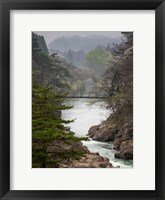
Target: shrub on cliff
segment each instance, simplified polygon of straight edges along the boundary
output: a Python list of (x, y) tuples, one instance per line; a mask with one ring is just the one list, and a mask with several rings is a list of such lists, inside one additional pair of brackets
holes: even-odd
[(114, 117), (116, 116), (116, 120), (120, 123), (124, 123), (122, 122), (127, 119), (132, 119), (133, 115), (133, 33), (129, 32), (125, 32), (124, 34), (123, 32), (124, 38), (123, 42), (119, 45), (116, 46), (112, 51), (113, 56), (113, 60), (110, 64), (109, 68), (106, 71), (103, 77), (101, 90), (104, 91), (105, 96), (107, 97), (106, 100), (110, 109), (112, 109)]

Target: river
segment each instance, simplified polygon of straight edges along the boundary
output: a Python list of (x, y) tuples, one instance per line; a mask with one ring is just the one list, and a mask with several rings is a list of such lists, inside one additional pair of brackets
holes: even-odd
[[(70, 99), (66, 99), (66, 105), (70, 105), (74, 107), (70, 109), (62, 111), (62, 118), (66, 120), (71, 120), (75, 119), (75, 121), (74, 122), (69, 124), (71, 131), (75, 132), (76, 137), (77, 136), (86, 136), (90, 127), (94, 125), (98, 125), (109, 117), (110, 113), (101, 102), (96, 102), (96, 99), (82, 98), (74, 98)], [(109, 158), (110, 162), (115, 166), (120, 166), (120, 168), (132, 168), (133, 166), (133, 162), (132, 160), (128, 160), (116, 159), (114, 156), (115, 149), (114, 151), (112, 142), (100, 142), (90, 139), (90, 141), (82, 141), (85, 146), (91, 151), (89, 152), (98, 152), (101, 156)]]

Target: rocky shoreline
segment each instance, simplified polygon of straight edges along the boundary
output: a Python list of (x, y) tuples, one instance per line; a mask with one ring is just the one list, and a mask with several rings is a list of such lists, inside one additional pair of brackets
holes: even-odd
[[(93, 139), (94, 140), (102, 142), (108, 142), (112, 141), (114, 145), (114, 149), (116, 150), (115, 157), (115, 158), (119, 158), (127, 160), (128, 159), (133, 159), (133, 124), (131, 120), (127, 120), (124, 124), (120, 126), (115, 123), (111, 115), (107, 120), (104, 121), (99, 125), (92, 126), (89, 130), (87, 136)], [(114, 168), (114, 167), (110, 162), (108, 158), (100, 156), (99, 153), (91, 153), (86, 146), (84, 146), (82, 142), (76, 141), (75, 141), (71, 143), (65, 143), (64, 141), (60, 140), (56, 140), (49, 144), (47, 148), (46, 152), (52, 157), (56, 160), (58, 160), (58, 155), (67, 154), (71, 152), (73, 153), (78, 152), (82, 152), (80, 153), (82, 154), (77, 157), (72, 156), (68, 159), (59, 160), (59, 168)], [(66, 134), (70, 132), (70, 128), (66, 126), (64, 131)]]
[(89, 130), (87, 136), (88, 136), (94, 140), (102, 142), (108, 142), (113, 141), (114, 147), (115, 150), (116, 148), (115, 158), (128, 159), (133, 159), (133, 124), (132, 120), (128, 120), (122, 125), (116, 125), (118, 124), (114, 123), (113, 116), (111, 116), (106, 120), (104, 121), (99, 125), (92, 126)]
[(73, 159), (68, 163), (66, 165), (65, 163), (60, 166), (63, 168), (113, 168), (113, 165), (110, 163), (108, 158), (103, 157), (98, 154), (100, 153), (86, 153), (88, 154), (84, 154), (79, 160)]
[(50, 144), (47, 148), (47, 152), (48, 154), (56, 159), (57, 159), (57, 155), (59, 154), (71, 152), (75, 152), (77, 151), (82, 152), (82, 156), (80, 158), (74, 159), (76, 158), (72, 158), (65, 160), (64, 160), (61, 162), (60, 163), (59, 168), (113, 168), (113, 165), (110, 163), (108, 158), (105, 158), (99, 155), (99, 153), (92, 153), (81, 143), (83, 142), (75, 142), (71, 144), (67, 144), (62, 141), (58, 140), (60, 141), (55, 141)]

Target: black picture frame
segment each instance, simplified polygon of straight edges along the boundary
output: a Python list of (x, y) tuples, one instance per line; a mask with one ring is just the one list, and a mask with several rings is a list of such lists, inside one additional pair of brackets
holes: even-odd
[[(164, 142), (165, 142), (164, 136), (165, 126), (164, 120), (165, 110), (165, 77), (164, 60), (165, 54), (164, 50), (165, 46), (165, 2), (162, 0), (76, 0), (11, 0), (0, 0), (0, 44), (2, 44), (0, 47), (0, 198), (3, 199), (46, 199), (71, 199), (80, 200), (85, 199), (89, 200), (100, 199), (117, 199), (117, 200), (130, 198), (136, 200), (144, 199), (161, 200), (165, 199), (165, 175), (164, 170), (165, 164), (164, 160), (165, 156)], [(155, 179), (156, 187), (153, 191), (140, 190), (134, 191), (111, 191), (56, 191), (14, 191), (10, 190), (10, 102), (10, 29), (10, 10), (60, 10), (58, 9), (68, 10), (66, 9), (79, 10), (81, 9), (96, 10), (155, 10), (156, 22), (156, 88), (156, 131), (155, 129), (156, 139), (155, 143), (156, 147), (156, 175)]]

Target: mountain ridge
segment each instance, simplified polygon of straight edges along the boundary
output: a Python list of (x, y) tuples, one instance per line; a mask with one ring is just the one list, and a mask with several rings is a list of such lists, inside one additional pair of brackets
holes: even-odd
[(70, 50), (77, 51), (83, 50), (86, 53), (92, 50), (101, 45), (101, 46), (105, 46), (108, 44), (113, 46), (114, 43), (118, 43), (121, 41), (121, 37), (113, 38), (115, 37), (110, 36), (96, 35), (83, 37), (75, 35), (75, 36), (66, 37), (64, 36), (58, 38), (54, 40), (50, 43), (48, 45), (49, 50), (59, 51), (61, 52), (65, 52)]

